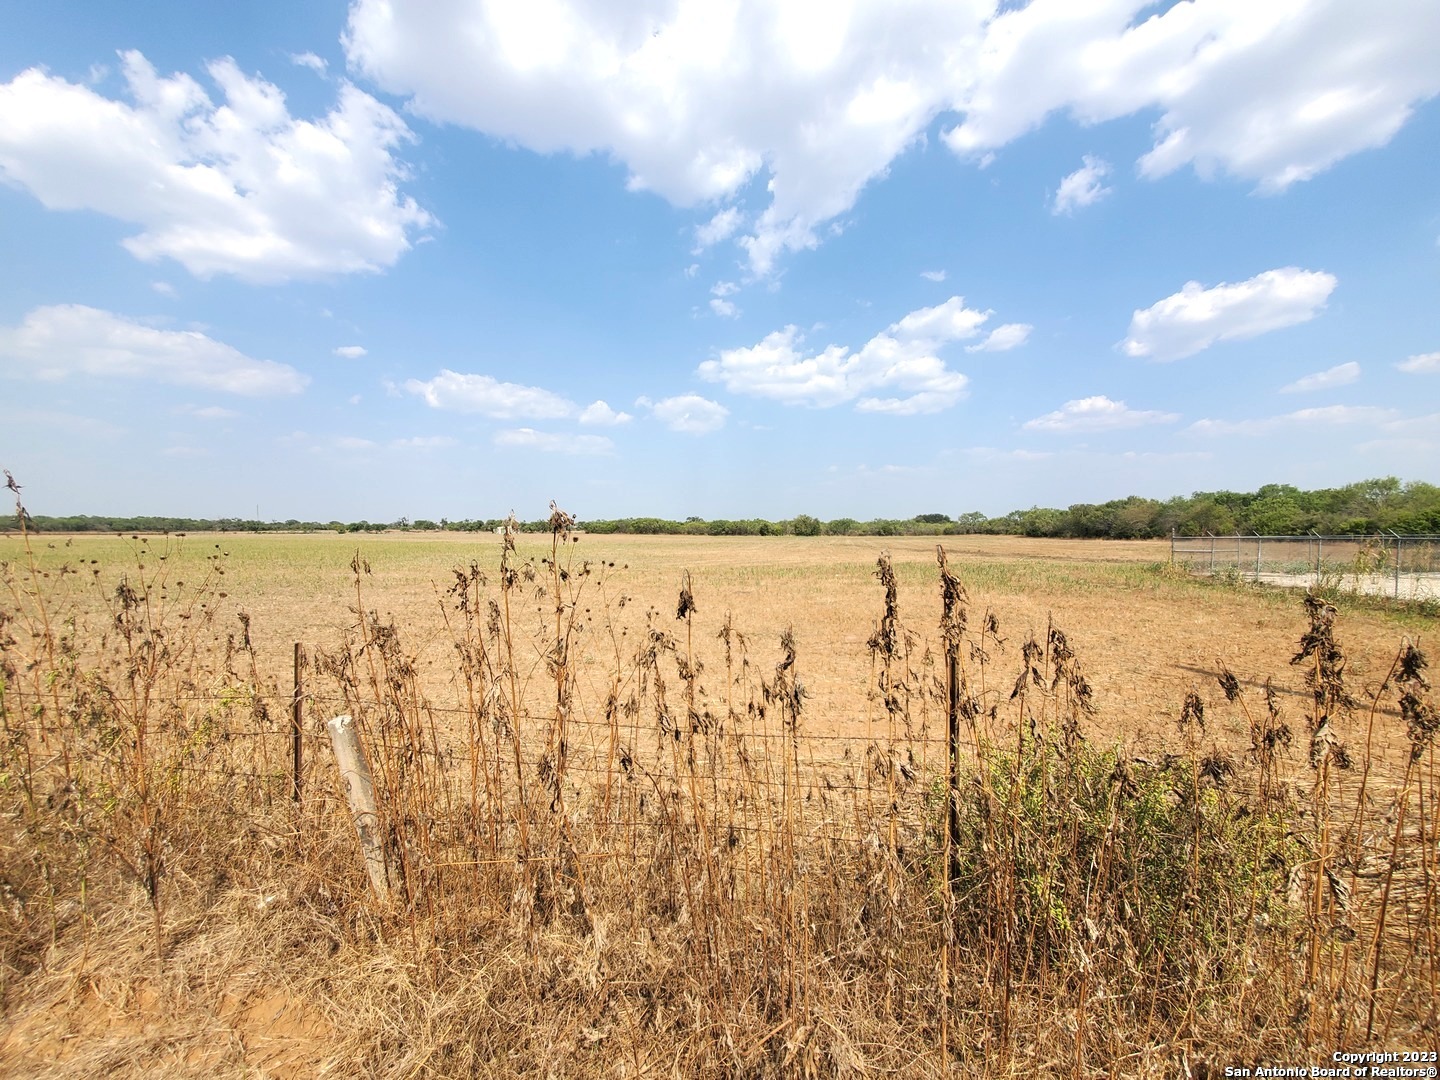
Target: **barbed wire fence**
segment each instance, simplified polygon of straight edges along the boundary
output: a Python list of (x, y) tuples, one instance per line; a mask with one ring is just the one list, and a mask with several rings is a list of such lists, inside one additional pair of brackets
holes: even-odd
[[(513, 827), (516, 816), (550, 808), (602, 836), (661, 834), (701, 820), (730, 847), (774, 840), (779, 813), (788, 802), (801, 808), (793, 820), (797, 835), (809, 842), (856, 848), (943, 845), (947, 803), (956, 801), (961, 761), (979, 757), (974, 735), (950, 715), (957, 699), (947, 663), (913, 722), (891, 721), (884, 715), (811, 730), (791, 716), (757, 714), (754, 700), (721, 716), (703, 709), (674, 724), (648, 709), (625, 716), (569, 715), (566, 759), (558, 779), (553, 743), (556, 714), (532, 710), (506, 716), (414, 697), (404, 705), (404, 723), (423, 727), (423, 737), (411, 743), (395, 730), (396, 701), (360, 699), (326, 687), (310, 666), (307, 649), (295, 644), (294, 685), (232, 689), (176, 699), (192, 732), (154, 728), (184, 753), (157, 764), (173, 781), (194, 784), (189, 796), (204, 801), (216, 784), (229, 790), (232, 806), (263, 810), (294, 802), (295, 841), (345, 809), (347, 780), (329, 725), (338, 716), (354, 716), (364, 758), (373, 763), (381, 818), (402, 812), (397, 786), (410, 780), (381, 775), (397, 766), (407, 779), (425, 775), (438, 796), (428, 806), (441, 826), (475, 816), (478, 799), (492, 820), (509, 823), (500, 842), (488, 845), (485, 859), (503, 864), (544, 854), (523, 851)], [(580, 853), (586, 859), (634, 859), (634, 845)], [(1374, 775), (1399, 780), (1399, 766), (1388, 762)], [(693, 780), (702, 784), (698, 799), (685, 789)]]

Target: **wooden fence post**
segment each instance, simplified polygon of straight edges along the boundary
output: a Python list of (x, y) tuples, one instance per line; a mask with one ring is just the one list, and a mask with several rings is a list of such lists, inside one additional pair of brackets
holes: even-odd
[(387, 904), (391, 898), (383, 838), (380, 834), (378, 813), (371, 773), (353, 719), (348, 715), (339, 715), (330, 720), (327, 725), (353, 817), (372, 888), (378, 899)]

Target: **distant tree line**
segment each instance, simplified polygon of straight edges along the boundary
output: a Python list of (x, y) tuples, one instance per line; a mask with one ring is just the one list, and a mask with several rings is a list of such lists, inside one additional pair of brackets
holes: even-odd
[[(1291, 485), (1269, 484), (1252, 493), (1224, 491), (1200, 492), (1163, 501), (1133, 496), (1100, 504), (1074, 504), (1065, 509), (1033, 507), (993, 518), (974, 511), (954, 516), (931, 512), (904, 519), (835, 519), (827, 522), (806, 514), (783, 520), (688, 518), (682, 521), (649, 517), (583, 521), (584, 530), (597, 534), (867, 536), (998, 534), (1040, 537), (1138, 539), (1178, 535), (1235, 534), (1287, 535), (1314, 532), (1328, 535), (1365, 534), (1388, 530), (1404, 533), (1440, 533), (1440, 486), (1388, 477), (1307, 492)], [(400, 519), (389, 523), (287, 520), (266, 522), (236, 518), (207, 519), (171, 517), (32, 516), (27, 523), (37, 531), (122, 533), (245, 532), (323, 532), (438, 531), (493, 532), (503, 527), (504, 519)], [(548, 532), (548, 518), (518, 523), (523, 532)]]
[[(1013, 512), (1000, 519), (988, 519), (981, 531), (1056, 537), (1146, 538), (1179, 535), (1227, 534), (1292, 535), (1312, 532), (1331, 535), (1365, 534), (1388, 530), (1404, 533), (1440, 533), (1440, 486), (1422, 482), (1403, 483), (1393, 476), (1363, 481), (1341, 487), (1306, 491), (1290, 485), (1269, 484), (1252, 493), (1224, 491), (1206, 492), (1159, 501), (1134, 496), (1101, 504), (1075, 504), (1064, 510), (1037, 508)], [(979, 524), (964, 514), (962, 522)]]

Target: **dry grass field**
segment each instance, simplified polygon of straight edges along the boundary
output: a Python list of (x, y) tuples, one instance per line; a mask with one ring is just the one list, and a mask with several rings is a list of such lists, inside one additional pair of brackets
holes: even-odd
[[(1434, 1049), (1437, 1039), (1435, 716), (1418, 651), (1436, 623), (1424, 609), (1337, 598), (1304, 606), (1298, 593), (1201, 581), (1166, 568), (1167, 544), (947, 537), (948, 591), (930, 539), (571, 536), (560, 521), (556, 537), (446, 534), (0, 538), (4, 732), (0, 1068), (11, 1075), (872, 1075), (1221, 1075), (1226, 1065), (1323, 1063), (1334, 1048)], [(340, 712), (356, 716), (377, 786), (381, 889), (371, 889), (324, 723)], [(303, 646), (303, 799), (290, 798), (294, 644)]]
[[(1298, 591), (1222, 587), (1161, 571), (1168, 554), (1167, 541), (1079, 541), (997, 536), (941, 537), (976, 612), (994, 611), (1007, 647), (1052, 621), (1069, 635), (1104, 708), (1095, 721), (1106, 739), (1166, 740), (1187, 691), (1213, 683), (1217, 658), (1257, 685), (1272, 676), (1284, 696), (1303, 694), (1303, 673), (1288, 665), (1303, 621)], [(651, 610), (671, 622), (683, 573), (690, 572), (695, 600), (694, 637), (702, 654), (712, 652), (727, 615), (760, 655), (775, 651), (782, 631), (793, 627), (810, 697), (811, 731), (863, 736), (870, 639), (884, 599), (875, 575), (877, 557), (888, 552), (897, 573), (901, 619), (933, 647), (941, 609), (931, 538), (581, 536), (573, 557), (615, 564), (603, 586), (589, 581), (580, 602), (594, 613), (627, 597), (626, 610), (611, 613), (633, 635)], [(442, 612), (455, 569), (476, 561), (494, 577), (501, 542), (486, 534), (327, 535), (197, 535), (175, 542), (177, 564), (198, 575), (211, 555), (224, 553), (225, 628), (241, 610), (249, 614), (261, 670), (289, 690), (292, 643), (334, 645), (356, 622), (355, 555), (369, 561), (360, 602), (400, 626), (435, 701), (454, 704), (452, 648)], [(1424, 634), (1435, 620), (1403, 608), (1357, 604), (1344, 611), (1349, 676), (1360, 686), (1382, 680), (1402, 636)], [(77, 536), (41, 540), (40, 561), (47, 566), (87, 566), (94, 559), (115, 574), (135, 561), (135, 539)], [(593, 619), (581, 639), (591, 667), (605, 668), (610, 650)], [(541, 559), (549, 551), (549, 537), (518, 536), (521, 558)], [(599, 692), (582, 670), (579, 692), (591, 706)], [(13, 559), (19, 540), (0, 540), (0, 558)]]

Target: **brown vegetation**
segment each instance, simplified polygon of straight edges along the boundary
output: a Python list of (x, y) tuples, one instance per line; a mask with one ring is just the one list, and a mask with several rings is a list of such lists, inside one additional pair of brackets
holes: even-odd
[[(382, 616), (367, 554), (351, 556), (352, 616), (307, 657), (301, 801), (292, 799), (290, 701), (279, 646), (258, 641), (259, 607), (227, 615), (225, 552), (198, 561), (176, 540), (134, 541), (127, 569), (58, 563), (27, 543), (5, 568), (0, 620), (4, 754), (0, 799), (0, 968), (6, 1009), (0, 1068), (25, 1075), (368, 1073), (378, 1075), (938, 1075), (952, 1068), (987, 1075), (1197, 1075), (1232, 1064), (1321, 1062), (1334, 1048), (1429, 1047), (1437, 1042), (1435, 714), (1418, 645), (1400, 641), (1360, 689), (1332, 605), (1310, 597), (1301, 627), (1261, 629), (1285, 670), (1262, 682), (1257, 657), (1218, 647), (1170, 700), (1169, 734), (1122, 749), (1105, 715), (1111, 704), (1059, 612), (1014, 625), (942, 557), (923, 573), (941, 622), (928, 636), (902, 616), (924, 580), (918, 564), (880, 557), (866, 597), (811, 601), (866, 605), (868, 620), (841, 619), (842, 660), (806, 653), (815, 625), (775, 628), (776, 602), (753, 633), (710, 601), (743, 586), (744, 567), (693, 567), (662, 607), (625, 596), (623, 566), (580, 558), (571, 521), (557, 509), (545, 550), (531, 554), (506, 535), (497, 566), (464, 560), (435, 595), (441, 625)], [(322, 723), (337, 712), (356, 718), (378, 790), (389, 899), (371, 891)], [(974, 563), (985, 593), (1024, 592), (1023, 572)]]

